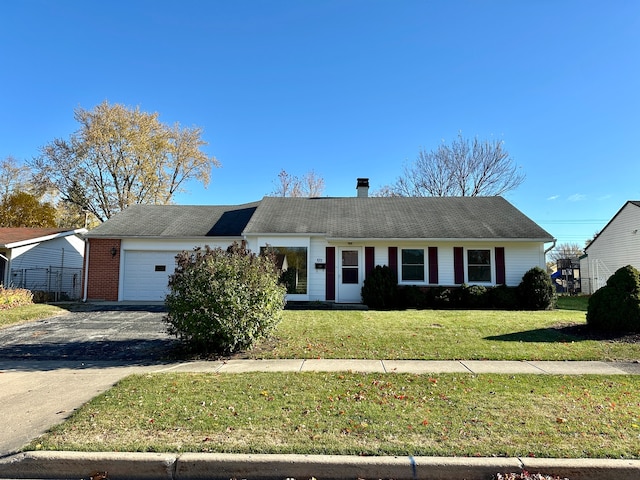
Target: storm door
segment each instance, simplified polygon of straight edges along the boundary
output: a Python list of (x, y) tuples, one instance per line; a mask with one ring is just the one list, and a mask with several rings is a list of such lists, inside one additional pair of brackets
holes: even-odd
[(338, 290), (337, 301), (341, 303), (361, 303), (362, 274), (362, 258), (361, 249), (352, 247), (344, 247), (339, 249), (338, 267)]

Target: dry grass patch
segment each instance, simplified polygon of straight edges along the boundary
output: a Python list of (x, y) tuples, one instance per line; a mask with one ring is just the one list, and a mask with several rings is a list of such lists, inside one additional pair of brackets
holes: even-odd
[(10, 309), (0, 310), (0, 328), (7, 327), (11, 325), (22, 323), (29, 321), (42, 319), (66, 313), (69, 311), (57, 306), (44, 304), (29, 304), (16, 307)]

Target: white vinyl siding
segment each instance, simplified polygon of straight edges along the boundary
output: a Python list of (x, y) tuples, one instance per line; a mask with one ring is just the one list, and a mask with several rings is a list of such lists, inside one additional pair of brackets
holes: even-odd
[(618, 269), (627, 265), (631, 265), (640, 270), (640, 207), (632, 203), (626, 203), (604, 229), (588, 247), (586, 251), (587, 257), (581, 260), (581, 286), (584, 293), (592, 293), (600, 287), (605, 285), (608, 278)]
[(61, 266), (73, 268), (82, 268), (84, 249), (84, 241), (75, 235), (69, 235), (69, 236), (47, 240), (42, 242), (14, 248), (11, 251), (11, 269), (17, 269), (59, 267)]
[[(5, 252), (10, 261), (5, 266), (5, 274), (8, 285), (21, 287), (36, 291), (43, 291), (56, 293), (72, 299), (79, 298), (81, 294), (81, 282), (84, 253), (84, 240), (72, 234), (10, 249)], [(0, 277), (0, 283), (4, 283), (4, 279)]]
[[(309, 273), (309, 280), (308, 299), (311, 301), (325, 301), (326, 273), (326, 248), (328, 244), (323, 237), (314, 237), (310, 239), (310, 245), (309, 260), (310, 264)], [(315, 269), (315, 263), (325, 263), (325, 269)]]

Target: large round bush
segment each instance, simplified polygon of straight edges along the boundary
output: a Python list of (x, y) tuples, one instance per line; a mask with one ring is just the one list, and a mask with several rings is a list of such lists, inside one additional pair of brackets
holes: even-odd
[(168, 332), (187, 343), (191, 349), (205, 353), (231, 353), (251, 347), (257, 339), (267, 336), (278, 323), (285, 304), (285, 288), (278, 283), (278, 275), (273, 257), (267, 256), (257, 256), (235, 242), (229, 249), (196, 248), (191, 252), (182, 252), (177, 257), (177, 267), (169, 282), (170, 292), (166, 297)]
[(519, 303), (520, 307), (526, 310), (545, 310), (553, 307), (554, 296), (553, 285), (550, 277), (548, 273), (539, 267), (534, 267), (525, 273), (517, 289)]
[(607, 284), (598, 290), (590, 297), (587, 312), (587, 322), (589, 326), (597, 330), (615, 333), (620, 332), (640, 332), (640, 272), (630, 264), (619, 269), (607, 280)]

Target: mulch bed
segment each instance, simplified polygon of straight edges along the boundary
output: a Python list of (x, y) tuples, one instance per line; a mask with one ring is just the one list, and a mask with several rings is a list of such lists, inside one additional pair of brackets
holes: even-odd
[(579, 340), (588, 340), (605, 341), (615, 343), (640, 343), (640, 332), (618, 333), (600, 332), (592, 330), (585, 324), (560, 324), (552, 328), (563, 334), (574, 337)]

